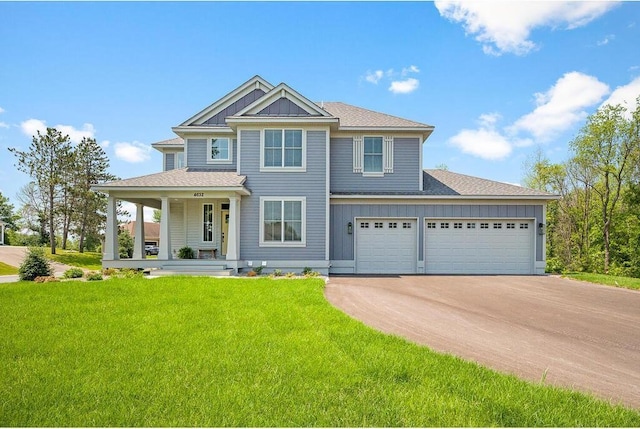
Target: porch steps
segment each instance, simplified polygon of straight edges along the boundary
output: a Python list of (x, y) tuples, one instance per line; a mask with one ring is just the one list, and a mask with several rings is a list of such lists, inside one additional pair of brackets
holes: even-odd
[(176, 270), (158, 269), (150, 272), (150, 276), (205, 276), (212, 277), (233, 276), (234, 274), (234, 269), (206, 270), (194, 270), (190, 271), (186, 270)]
[(211, 261), (205, 265), (200, 262), (191, 264), (185, 264), (183, 260), (182, 263), (178, 264), (165, 265), (160, 269), (150, 271), (150, 275), (155, 276), (188, 275), (186, 276), (231, 276), (235, 273), (233, 269), (228, 269), (225, 264), (211, 264)]

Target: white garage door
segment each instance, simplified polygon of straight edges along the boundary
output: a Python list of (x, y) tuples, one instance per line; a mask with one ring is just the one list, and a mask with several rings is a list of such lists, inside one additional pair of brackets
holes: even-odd
[(482, 219), (425, 219), (425, 272), (432, 274), (532, 274), (534, 265), (533, 254), (533, 221), (529, 220), (507, 219), (492, 220)]
[(402, 219), (392, 218), (388, 219), (372, 218), (358, 218), (355, 223), (356, 237), (356, 269), (357, 273), (378, 274), (408, 274), (416, 272), (417, 256), (417, 219)]

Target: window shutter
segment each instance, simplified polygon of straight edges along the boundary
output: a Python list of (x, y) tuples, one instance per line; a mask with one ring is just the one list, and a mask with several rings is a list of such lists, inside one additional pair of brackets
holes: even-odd
[(394, 149), (393, 145), (394, 141), (392, 136), (385, 136), (383, 142), (383, 161), (384, 165), (383, 168), (384, 173), (393, 173), (393, 155)]
[(363, 140), (362, 136), (353, 136), (353, 173), (362, 173), (363, 169)]

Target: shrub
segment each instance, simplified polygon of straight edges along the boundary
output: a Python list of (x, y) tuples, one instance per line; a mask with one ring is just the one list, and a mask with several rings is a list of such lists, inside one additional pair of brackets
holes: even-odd
[(99, 272), (90, 272), (86, 274), (86, 278), (88, 281), (92, 281), (103, 280), (102, 274)]
[(195, 252), (192, 248), (188, 246), (184, 246), (178, 250), (178, 257), (181, 259), (195, 259)]
[(84, 273), (82, 269), (78, 268), (70, 268), (64, 272), (64, 278), (79, 278), (83, 277)]
[(310, 271), (306, 273), (304, 273), (304, 276), (308, 278), (311, 277), (315, 277), (320, 276), (320, 273), (316, 271)]
[(248, 273), (247, 271), (247, 276), (249, 277), (253, 277), (257, 276), (257, 275), (256, 271), (252, 270), (251, 269)]
[(285, 275), (285, 277), (290, 278), (292, 278), (296, 276), (296, 273), (292, 272), (287, 272)]
[(312, 272), (312, 269), (309, 267), (304, 267), (304, 270), (303, 268), (302, 274), (306, 276), (307, 275)]
[(18, 271), (20, 280), (32, 281), (37, 277), (48, 277), (53, 275), (53, 270), (48, 260), (46, 259), (43, 248), (31, 247), (28, 252), (23, 262), (20, 266)]
[(257, 266), (259, 267), (255, 267), (254, 266), (253, 271), (255, 271), (257, 275), (260, 275), (262, 272), (264, 267), (262, 266)]
[(555, 257), (551, 257), (547, 259), (546, 268), (545, 272), (550, 273), (560, 273), (564, 272), (565, 268), (564, 264), (562, 262), (559, 258)]
[(115, 274), (119, 271), (117, 269), (113, 268), (106, 268), (102, 270), (102, 274), (106, 276), (110, 276), (117, 275)]
[(272, 274), (274, 277), (278, 277), (282, 276), (282, 271), (279, 269), (275, 269), (272, 273)]

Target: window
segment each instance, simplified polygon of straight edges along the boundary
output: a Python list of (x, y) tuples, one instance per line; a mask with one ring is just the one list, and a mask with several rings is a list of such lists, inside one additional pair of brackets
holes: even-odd
[(265, 129), (264, 134), (262, 156), (262, 166), (266, 169), (295, 169), (299, 170), (305, 168), (305, 149), (304, 134), (302, 130), (280, 129)]
[(476, 227), (476, 223), (472, 223), (474, 222), (470, 223), (467, 223), (467, 229), (475, 229)]
[(375, 222), (374, 224), (374, 228), (378, 229), (382, 229), (384, 224), (382, 223), (384, 222)]
[(462, 229), (462, 224), (461, 222), (458, 222), (454, 223), (454, 229)]
[(213, 223), (214, 215), (213, 204), (203, 204), (203, 219), (202, 242), (213, 242)]
[(389, 229), (397, 229), (397, 222), (389, 222)]
[(360, 225), (360, 227), (364, 229), (368, 229), (369, 227), (369, 223), (367, 222), (361, 222)]
[(528, 229), (529, 225), (528, 223), (520, 223), (520, 229)]
[(403, 222), (403, 229), (411, 229), (411, 223), (409, 222)]
[(515, 229), (515, 223), (507, 223), (506, 226), (507, 229)]
[(436, 223), (434, 222), (428, 222), (427, 224), (427, 228), (430, 229), (435, 229), (436, 227)]
[(226, 163), (230, 163), (232, 160), (232, 153), (231, 143), (229, 138), (220, 138), (216, 137), (209, 140), (208, 145), (208, 162), (211, 163), (221, 162)]
[(261, 197), (261, 240), (260, 245), (266, 246), (273, 245), (296, 245), (300, 246), (305, 244), (305, 199), (288, 197), (278, 198), (269, 198)]
[(449, 227), (449, 223), (447, 222), (442, 222), (440, 225), (441, 228), (444, 229), (448, 229)]
[(382, 137), (364, 137), (364, 173), (383, 173), (383, 141)]
[(391, 136), (365, 136), (357, 135), (353, 137), (353, 173), (360, 173), (364, 176), (368, 176), (381, 177), (388, 173), (393, 173), (394, 138)]
[(481, 229), (488, 229), (489, 225), (488, 227), (488, 223), (481, 223), (480, 226)]
[(184, 152), (177, 152), (175, 155), (175, 168), (178, 169), (182, 168), (185, 166), (184, 163)]
[(494, 229), (501, 229), (502, 227), (502, 223), (494, 223), (493, 226)]

